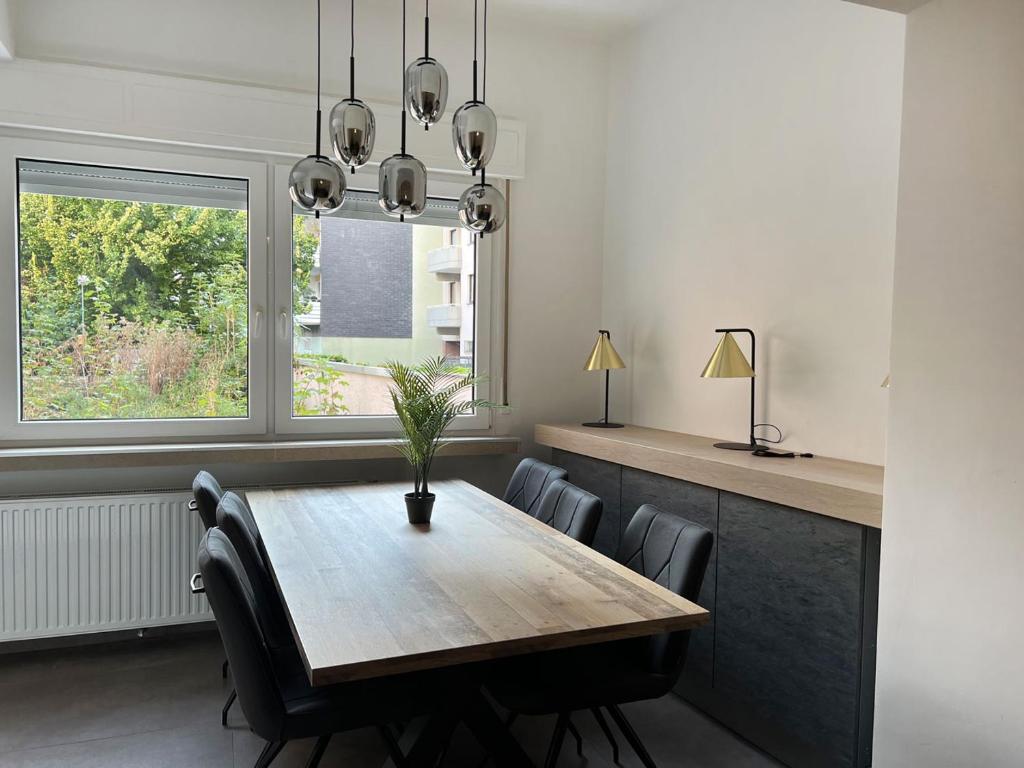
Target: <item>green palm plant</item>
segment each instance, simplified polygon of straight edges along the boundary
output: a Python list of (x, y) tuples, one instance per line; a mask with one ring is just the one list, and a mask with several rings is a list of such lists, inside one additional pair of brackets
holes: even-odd
[(430, 471), (435, 456), (440, 447), (443, 434), (457, 416), (469, 413), (478, 408), (495, 408), (499, 406), (487, 400), (473, 397), (459, 399), (459, 395), (469, 388), (472, 392), (485, 378), (455, 370), (443, 357), (436, 357), (412, 366), (396, 361), (387, 362), (384, 366), (394, 383), (389, 389), (393, 404), (403, 435), (403, 441), (399, 448), (415, 472), (414, 498), (427, 497)]

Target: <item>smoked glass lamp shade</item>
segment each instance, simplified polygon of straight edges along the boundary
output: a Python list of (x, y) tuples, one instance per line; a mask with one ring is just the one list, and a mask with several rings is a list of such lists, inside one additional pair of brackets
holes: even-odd
[(296, 205), (307, 211), (319, 213), (330, 213), (339, 209), (344, 202), (347, 185), (344, 172), (333, 160), (321, 155), (310, 155), (297, 162), (293, 167), (289, 176), (289, 194)]
[(408, 110), (416, 122), (428, 127), (438, 122), (444, 113), (448, 95), (448, 75), (444, 67), (433, 57), (420, 57), (407, 66), (405, 77), (405, 97)]
[(393, 216), (417, 217), (424, 212), (427, 202), (427, 172), (423, 163), (409, 154), (399, 153), (389, 157), (382, 162), (379, 169), (379, 205), (386, 214)]
[(330, 113), (329, 126), (330, 136), (335, 156), (342, 165), (349, 166), (353, 169), (363, 166), (369, 159), (373, 151), (375, 139), (375, 117), (369, 106), (359, 99), (350, 98), (342, 100), (335, 105)]
[(485, 103), (478, 101), (468, 101), (455, 112), (452, 123), (453, 144), (457, 157), (467, 170), (476, 171), (488, 165), (494, 153), (497, 136), (497, 121), (494, 113)]
[(500, 191), (489, 184), (475, 184), (467, 189), (460, 197), (458, 208), (459, 219), (464, 227), (476, 233), (487, 234), (497, 231), (505, 224), (507, 213), (506, 201)]

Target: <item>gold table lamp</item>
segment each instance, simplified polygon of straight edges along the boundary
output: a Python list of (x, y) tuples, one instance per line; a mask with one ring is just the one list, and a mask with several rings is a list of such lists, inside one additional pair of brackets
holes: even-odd
[(609, 403), (610, 369), (624, 369), (626, 366), (610, 341), (610, 332), (606, 330), (599, 330), (599, 336), (584, 366), (585, 371), (605, 371), (605, 405), (603, 421), (583, 423), (583, 426), (598, 428), (622, 428), (623, 424), (609, 422)]
[[(753, 331), (746, 328), (728, 328), (715, 331), (724, 334), (700, 376), (707, 378), (751, 378), (750, 403), (750, 423), (749, 442), (745, 443), (724, 442), (714, 444), (714, 447), (732, 450), (755, 451), (763, 448), (756, 441), (754, 436), (755, 420), (755, 371), (756, 339)], [(751, 338), (751, 360), (749, 364), (732, 334), (737, 332), (748, 333)]]

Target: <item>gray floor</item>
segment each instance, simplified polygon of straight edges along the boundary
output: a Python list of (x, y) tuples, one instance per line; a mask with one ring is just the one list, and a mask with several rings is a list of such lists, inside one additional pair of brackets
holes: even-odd
[[(220, 674), (222, 651), (216, 634), (204, 633), (143, 641), (0, 656), (0, 766), (7, 768), (75, 767), (134, 768), (164, 767), (217, 768), (252, 766), (263, 742), (249, 732), (239, 707), (233, 708), (228, 728), (221, 728), (218, 715), (228, 689)], [(661, 701), (629, 706), (625, 710), (661, 768), (676, 766), (716, 768), (758, 768), (778, 764), (672, 696)], [(385, 753), (374, 731), (336, 735), (321, 766), (380, 767)], [(587, 765), (612, 768), (611, 752), (590, 716), (577, 716), (576, 721), (585, 738), (584, 758), (578, 758), (569, 739), (559, 765), (576, 768)], [(553, 723), (549, 719), (527, 718), (515, 724), (514, 733), (536, 759), (542, 760)], [(477, 767), (482, 755), (470, 735), (460, 730), (444, 765)], [(287, 746), (273, 767), (303, 766), (312, 743), (298, 742)], [(624, 765), (632, 768), (640, 763), (622, 741)]]

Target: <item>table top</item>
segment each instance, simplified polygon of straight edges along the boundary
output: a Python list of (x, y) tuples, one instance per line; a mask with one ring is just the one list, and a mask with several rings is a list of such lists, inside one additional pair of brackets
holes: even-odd
[(408, 484), (378, 483), (251, 491), (247, 494), (311, 684), (320, 685), (696, 627), (708, 621), (709, 612), (461, 480), (448, 480), (431, 485), (437, 497), (430, 526), (413, 526), (407, 522), (404, 499)]
[(534, 438), (540, 444), (622, 465), (688, 481), (881, 529), (884, 467), (825, 457), (785, 459), (757, 457), (748, 452), (717, 449), (712, 438), (630, 425), (617, 429), (590, 428), (574, 424), (537, 424)]

